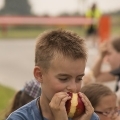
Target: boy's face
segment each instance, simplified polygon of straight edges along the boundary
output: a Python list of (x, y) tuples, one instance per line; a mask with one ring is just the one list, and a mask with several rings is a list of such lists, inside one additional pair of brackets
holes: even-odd
[(42, 75), (42, 80), (41, 84), (42, 88), (42, 94), (46, 96), (47, 98), (47, 99), (51, 100), (55, 93), (60, 92), (76, 92), (76, 93), (80, 91), (81, 86), (82, 78), (84, 74), (84, 72), (86, 61), (82, 59), (73, 60), (69, 58), (64, 58), (66, 57), (58, 56), (60, 57), (56, 57), (53, 61), (52, 59), (51, 64), (49, 68), (47, 73), (43, 72)]

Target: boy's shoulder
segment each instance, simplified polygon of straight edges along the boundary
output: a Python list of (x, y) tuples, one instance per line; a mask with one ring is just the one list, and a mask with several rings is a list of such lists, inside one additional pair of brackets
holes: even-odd
[[(42, 118), (40, 114), (39, 110), (36, 103), (37, 101), (37, 99), (36, 99), (32, 101), (18, 109), (9, 115), (9, 117), (5, 120), (42, 120)], [(99, 118), (96, 113), (93, 113), (93, 114), (90, 120), (99, 120)], [(69, 120), (71, 120), (70, 118)]]
[(100, 120), (97, 114), (94, 112), (90, 120)]
[(40, 120), (41, 116), (40, 118), (39, 110), (36, 103), (37, 99), (34, 100), (23, 106), (18, 109), (12, 113), (11, 113), (7, 119), (8, 120)]

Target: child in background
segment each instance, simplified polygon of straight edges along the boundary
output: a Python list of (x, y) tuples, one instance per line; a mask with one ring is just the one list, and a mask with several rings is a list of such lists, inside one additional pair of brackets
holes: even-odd
[(27, 82), (26, 83), (23, 89), (18, 91), (15, 96), (13, 100), (13, 103), (10, 110), (7, 114), (6, 116), (7, 118), (9, 114), (10, 116), (10, 112), (11, 113), (24, 105), (31, 101), (39, 96), (40, 96), (41, 92), (40, 85), (40, 83), (34, 79), (31, 80)]
[[(91, 69), (92, 77), (87, 74), (84, 77), (84, 81), (83, 79), (84, 85), (86, 85), (93, 82), (100, 82), (102, 83), (112, 81), (117, 81), (115, 88), (115, 90), (117, 97), (119, 101), (120, 104), (120, 37), (114, 37), (116, 38), (112, 38), (110, 41), (102, 43), (100, 46), (98, 57), (94, 64), (93, 63), (93, 67)], [(104, 64), (104, 61), (105, 57), (109, 65), (110, 69), (111, 70), (102, 70), (102, 68)], [(92, 79), (93, 77), (94, 79), (94, 80)]]
[(120, 111), (117, 107), (117, 97), (114, 92), (110, 91), (112, 90), (106, 86), (101, 84), (93, 83), (94, 84), (90, 84), (85, 86), (81, 88), (81, 92), (82, 92), (87, 96), (91, 103), (94, 108), (94, 110), (98, 115), (100, 118), (100, 120), (120, 120)]
[(71, 99), (71, 97), (66, 93), (69, 92), (78, 93), (82, 100), (85, 106), (85, 113), (72, 120), (99, 120), (99, 117), (94, 112), (94, 110), (90, 102), (86, 96), (80, 92), (81, 85), (82, 81), (82, 77), (84, 76), (84, 71), (87, 57), (85, 43), (83, 39), (79, 37), (76, 33), (65, 30), (57, 29), (59, 30), (53, 30), (46, 32), (45, 32), (39, 36), (36, 43), (35, 52), (35, 60), (34, 75), (36, 79), (40, 82), (41, 86), (41, 93), (40, 97), (27, 104), (14, 112), (6, 119), (9, 120), (66, 120), (70, 120), (67, 115), (65, 104), (67, 100)]

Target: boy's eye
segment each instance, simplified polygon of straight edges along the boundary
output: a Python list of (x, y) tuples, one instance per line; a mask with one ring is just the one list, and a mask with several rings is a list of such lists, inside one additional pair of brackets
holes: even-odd
[[(66, 81), (70, 79), (69, 77), (64, 77), (66, 78), (57, 78), (62, 81)], [(76, 78), (76, 80), (74, 81), (79, 82), (82, 80), (81, 76), (80, 78)]]
[(69, 79), (67, 78), (59, 78), (59, 80), (63, 81), (67, 81)]
[(82, 78), (77, 78), (76, 81), (78, 81), (78, 82), (82, 80)]

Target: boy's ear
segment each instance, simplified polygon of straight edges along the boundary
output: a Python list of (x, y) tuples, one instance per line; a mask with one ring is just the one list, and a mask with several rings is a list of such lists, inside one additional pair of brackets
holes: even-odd
[(40, 67), (36, 66), (35, 66), (34, 70), (33, 73), (34, 71), (34, 76), (38, 82), (42, 83), (42, 69)]

